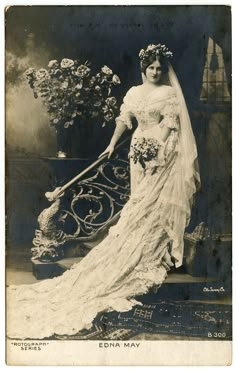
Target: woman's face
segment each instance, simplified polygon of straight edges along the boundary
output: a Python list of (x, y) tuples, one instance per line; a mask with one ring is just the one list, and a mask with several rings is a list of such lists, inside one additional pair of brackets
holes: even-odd
[(160, 81), (162, 74), (162, 68), (160, 62), (157, 60), (156, 60), (146, 68), (146, 76), (148, 81), (155, 84), (160, 82)]

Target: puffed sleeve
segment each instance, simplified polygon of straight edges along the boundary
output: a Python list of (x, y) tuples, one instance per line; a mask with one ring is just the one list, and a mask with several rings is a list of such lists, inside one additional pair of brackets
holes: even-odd
[(134, 87), (131, 87), (127, 92), (124, 98), (123, 97), (123, 102), (120, 108), (120, 112), (119, 116), (115, 119), (116, 123), (121, 122), (126, 125), (128, 129), (132, 129), (132, 126), (131, 117), (134, 116), (135, 101), (134, 94)]
[(179, 105), (175, 91), (173, 88), (171, 88), (166, 99), (163, 107), (160, 112), (160, 113), (163, 117), (163, 118), (160, 124), (161, 127), (166, 126), (171, 129), (176, 130), (180, 129), (179, 128)]

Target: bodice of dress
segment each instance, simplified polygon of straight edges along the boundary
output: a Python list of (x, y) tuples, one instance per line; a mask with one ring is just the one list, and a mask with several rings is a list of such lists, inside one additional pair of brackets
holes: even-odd
[[(120, 114), (116, 119), (117, 124), (121, 122), (126, 125), (128, 129), (132, 129), (132, 117), (135, 117), (138, 123), (138, 126), (133, 135), (131, 143), (131, 152), (132, 150), (132, 146), (137, 138), (149, 138), (156, 139), (161, 144), (156, 161), (164, 165), (164, 161), (163, 158), (167, 158), (174, 151), (178, 151), (179, 125), (179, 105), (175, 90), (172, 86), (163, 85), (155, 89), (151, 92), (145, 95), (144, 94), (141, 85), (132, 87), (127, 93), (123, 99), (123, 103), (120, 108)], [(161, 129), (166, 126), (171, 130), (165, 144), (161, 139)]]
[(151, 92), (145, 95), (141, 86), (133, 86), (127, 93), (124, 98), (120, 110), (120, 115), (116, 118), (116, 122), (122, 121), (130, 129), (132, 129), (132, 117), (135, 117), (138, 123), (139, 129), (143, 131), (147, 130), (156, 125), (162, 127), (166, 125), (171, 129), (178, 130), (179, 127), (178, 122), (178, 104), (174, 88), (164, 85), (155, 89)]

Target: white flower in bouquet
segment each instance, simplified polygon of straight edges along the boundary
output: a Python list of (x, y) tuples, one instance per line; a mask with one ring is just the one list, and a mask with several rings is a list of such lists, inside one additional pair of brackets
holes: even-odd
[(31, 79), (35, 77), (36, 77), (36, 70), (33, 68), (29, 68), (25, 73), (26, 80), (27, 79)]
[(101, 68), (103, 69), (101, 69), (104, 74), (108, 75), (112, 75), (113, 73), (113, 72), (109, 67), (105, 65), (105, 66)]
[(64, 58), (63, 60), (62, 58), (61, 65), (60, 63), (61, 68), (65, 69), (68, 68), (72, 68), (70, 67), (74, 66), (74, 61), (70, 59), (66, 58)]
[(36, 73), (36, 79), (39, 80), (43, 80), (49, 77), (49, 74), (47, 70), (43, 68), (39, 69)]
[(110, 111), (104, 115), (104, 119), (108, 122), (112, 120), (113, 118), (114, 120), (114, 115), (112, 111)]
[(81, 81), (80, 83), (79, 83), (75, 85), (75, 89), (78, 90), (82, 89), (83, 85)]
[(62, 88), (63, 89), (67, 89), (69, 85), (68, 81), (64, 81), (61, 86)]
[(111, 97), (107, 98), (105, 102), (106, 102), (108, 106), (115, 106), (117, 102), (115, 97)]
[(116, 74), (114, 74), (112, 80), (112, 82), (116, 85), (120, 84), (121, 82), (119, 78)]
[(73, 73), (79, 77), (85, 77), (89, 76), (89, 75), (91, 71), (92, 70), (85, 65), (80, 65), (82, 66), (79, 66), (75, 72)]
[(157, 46), (153, 44), (151, 44), (147, 47), (147, 51), (151, 51), (155, 49), (156, 49)]
[(143, 58), (145, 55), (145, 50), (143, 49), (141, 49), (139, 53), (139, 58), (142, 59), (143, 59)]
[(50, 62), (49, 60), (48, 67), (49, 68), (54, 68), (59, 66), (59, 64), (57, 60), (51, 60)]
[(70, 125), (72, 126), (74, 122), (72, 121), (68, 121), (64, 124), (64, 128), (68, 128)]

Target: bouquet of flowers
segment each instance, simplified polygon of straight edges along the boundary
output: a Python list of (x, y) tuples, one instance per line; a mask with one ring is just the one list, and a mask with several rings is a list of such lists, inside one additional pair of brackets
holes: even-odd
[(139, 162), (145, 170), (146, 164), (144, 163), (152, 160), (157, 157), (160, 146), (160, 145), (156, 139), (150, 138), (136, 138), (133, 140), (135, 140), (134, 144), (131, 145), (130, 153), (129, 157), (133, 159), (134, 163), (135, 163)]
[(82, 65), (79, 60), (73, 60), (65, 58), (60, 61), (55, 60), (51, 60), (48, 65), (48, 69), (42, 68), (38, 70), (30, 68), (24, 73), (33, 92), (35, 98), (41, 97), (47, 108), (50, 120), (50, 125), (57, 127), (59, 125), (63, 124), (66, 129), (75, 123), (75, 119), (78, 117), (82, 120), (89, 120), (95, 117), (104, 127), (107, 122), (112, 121), (117, 113), (117, 105), (116, 98), (111, 95), (113, 87), (121, 83), (118, 76), (114, 74), (110, 68), (106, 66), (102, 67), (99, 73), (93, 75), (90, 67), (90, 63), (87, 61)]

